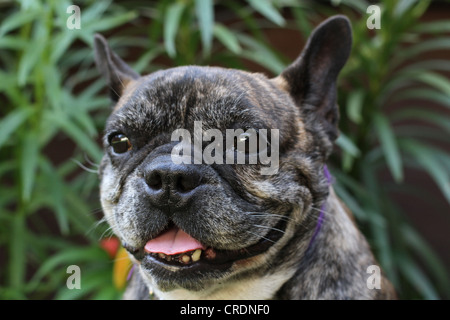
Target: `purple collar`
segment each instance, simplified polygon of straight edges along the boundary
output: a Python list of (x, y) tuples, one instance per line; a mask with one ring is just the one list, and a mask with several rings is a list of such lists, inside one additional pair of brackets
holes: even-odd
[[(313, 235), (308, 246), (308, 250), (310, 246), (311, 246), (320, 230), (322, 225), (325, 218), (324, 216), (324, 212), (326, 204), (326, 200), (322, 205), (321, 207), (320, 214), (317, 221), (316, 227), (314, 231)], [(328, 181), (328, 184), (331, 185), (332, 183), (332, 177), (326, 165), (324, 165), (323, 170), (324, 170), (324, 174)]]

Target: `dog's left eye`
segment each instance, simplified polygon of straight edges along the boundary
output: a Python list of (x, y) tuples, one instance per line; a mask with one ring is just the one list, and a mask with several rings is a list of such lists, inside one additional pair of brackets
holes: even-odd
[(113, 149), (115, 153), (121, 154), (126, 152), (130, 150), (132, 147), (131, 143), (128, 138), (123, 134), (119, 133), (114, 135), (110, 138), (110, 144)]

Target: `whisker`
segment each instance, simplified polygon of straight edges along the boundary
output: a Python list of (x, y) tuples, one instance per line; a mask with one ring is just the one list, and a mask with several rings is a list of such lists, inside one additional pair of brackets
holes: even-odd
[(331, 215), (331, 213), (325, 210), (322, 209), (324, 208), (320, 208), (320, 209), (315, 207), (311, 207), (311, 209), (316, 211), (320, 213), (322, 213), (322, 212), (327, 215)]
[(282, 220), (289, 221), (294, 220), (293, 218), (283, 215), (271, 213), (265, 212), (245, 212), (253, 216), (258, 216), (272, 218), (278, 218)]
[(91, 169), (85, 166), (79, 161), (73, 158), (71, 160), (75, 163), (81, 168), (86, 171), (91, 173), (98, 174), (98, 170)]
[(271, 242), (274, 243), (276, 243), (276, 241), (274, 241), (263, 236), (261, 236), (248, 230), (245, 231), (253, 235), (254, 236), (255, 236), (261, 239), (261, 238)]
[(121, 77), (115, 68), (113, 68), (114, 71), (117, 77), (117, 78), (122, 86), (122, 89), (125, 89), (125, 86), (121, 78)]
[(97, 168), (97, 170), (100, 166), (101, 165), (97, 164), (91, 160), (89, 158), (87, 154), (85, 152), (84, 157), (85, 161), (92, 166)]
[[(111, 226), (109, 227), (100, 235), (99, 239), (108, 238), (110, 239), (111, 238), (115, 235), (113, 229), (113, 227)], [(108, 234), (110, 235), (107, 235)]]
[(114, 92), (114, 94), (118, 97), (122, 96), (111, 86), (109, 86), (109, 89)]
[(92, 210), (92, 212), (91, 213), (95, 215), (95, 214), (102, 213), (103, 212), (103, 208), (99, 208)]
[(253, 224), (254, 227), (264, 228), (265, 229), (274, 230), (279, 232), (283, 234), (285, 234), (285, 231), (280, 229), (268, 226), (260, 225)]

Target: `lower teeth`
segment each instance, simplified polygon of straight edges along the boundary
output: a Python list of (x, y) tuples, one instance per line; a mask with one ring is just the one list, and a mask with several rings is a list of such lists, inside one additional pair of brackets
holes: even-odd
[(196, 262), (200, 260), (202, 254), (202, 250), (201, 249), (197, 249), (197, 250), (192, 251), (175, 255), (167, 255), (163, 253), (154, 253), (153, 255), (170, 262), (171, 261), (176, 261), (183, 264), (187, 264), (191, 262)]

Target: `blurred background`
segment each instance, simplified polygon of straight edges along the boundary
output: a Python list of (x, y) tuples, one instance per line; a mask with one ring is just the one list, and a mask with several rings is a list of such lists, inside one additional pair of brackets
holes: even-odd
[[(340, 0), (327, 1), (269, 0), (85, 1), (1, 0), (0, 5), (0, 299), (119, 299), (126, 281), (127, 266), (117, 242), (102, 217), (98, 193), (98, 177), (96, 173), (102, 154), (100, 141), (104, 124), (111, 106), (105, 86), (93, 63), (92, 39), (96, 31), (107, 37), (114, 50), (137, 71), (144, 74), (163, 68), (186, 64), (215, 65), (262, 72), (271, 77), (280, 73), (299, 54), (312, 29), (326, 18), (338, 13), (347, 15), (352, 22), (354, 41), (352, 54), (339, 79), (339, 102), (341, 114), (341, 135), (328, 165), (336, 181), (333, 187), (355, 215), (359, 226), (369, 240), (379, 262), (403, 299), (450, 299), (450, 289), (450, 10), (450, 1), (405, 0), (389, 1)], [(66, 285), (69, 265), (78, 265), (81, 271), (81, 289), (69, 290)], [(376, 4), (381, 11), (380, 17), (367, 8)], [(67, 8), (75, 4), (80, 10), (78, 25), (76, 11)]]

